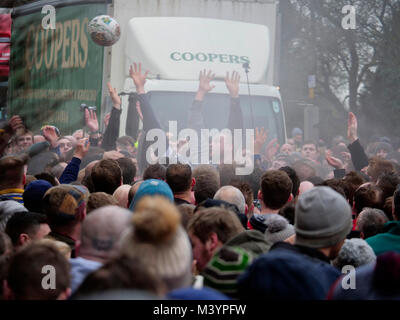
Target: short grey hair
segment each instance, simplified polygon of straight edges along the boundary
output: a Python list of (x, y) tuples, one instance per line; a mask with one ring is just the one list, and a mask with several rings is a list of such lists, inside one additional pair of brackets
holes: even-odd
[(222, 200), (228, 202), (237, 206), (240, 212), (241, 213), (245, 213), (245, 205), (246, 205), (244, 196), (242, 192), (237, 188), (232, 186), (224, 186), (219, 189), (216, 193), (214, 197), (215, 200)]
[(373, 236), (382, 232), (384, 226), (389, 220), (383, 211), (375, 208), (364, 208), (360, 213), (358, 217), (356, 222), (357, 230), (363, 233), (365, 239), (369, 238)]

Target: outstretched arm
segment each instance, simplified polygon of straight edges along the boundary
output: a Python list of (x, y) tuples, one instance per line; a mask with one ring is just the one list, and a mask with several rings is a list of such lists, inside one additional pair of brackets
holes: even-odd
[(235, 129), (244, 129), (243, 124), (243, 116), (242, 111), (240, 107), (239, 90), (240, 77), (239, 72), (233, 71), (230, 77), (228, 71), (225, 78), (225, 83), (228, 90), (231, 98), (230, 111), (228, 123), (228, 128), (233, 131)]
[(195, 130), (200, 135), (200, 130), (205, 128), (203, 115), (202, 112), (202, 106), (205, 95), (209, 92), (215, 88), (215, 86), (209, 83), (214, 79), (215, 75), (213, 74), (211, 70), (207, 72), (204, 68), (204, 70), (200, 71), (199, 78), (199, 87), (192, 105), (189, 111), (188, 123), (188, 127)]
[(118, 137), (119, 133), (120, 122), (121, 108), (121, 100), (117, 93), (116, 89), (112, 87), (110, 83), (107, 83), (107, 85), (112, 102), (113, 105), (108, 125), (104, 133), (102, 144), (102, 148), (106, 151), (112, 150), (116, 148), (116, 141)]
[(350, 112), (348, 120), (348, 128), (347, 132), (348, 136), (348, 140), (351, 142), (348, 148), (350, 152), (354, 168), (358, 171), (360, 171), (369, 164), (368, 158), (359, 140), (357, 131), (358, 129), (358, 122), (356, 117), (354, 113)]

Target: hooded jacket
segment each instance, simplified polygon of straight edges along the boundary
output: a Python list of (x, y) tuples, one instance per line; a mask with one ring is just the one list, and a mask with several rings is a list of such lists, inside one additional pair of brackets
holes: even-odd
[(400, 253), (400, 221), (394, 221), (385, 223), (384, 232), (373, 237), (366, 239), (366, 241), (372, 248), (377, 256), (390, 251)]

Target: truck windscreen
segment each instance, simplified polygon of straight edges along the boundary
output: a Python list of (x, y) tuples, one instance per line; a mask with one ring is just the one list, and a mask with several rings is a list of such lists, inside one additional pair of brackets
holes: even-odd
[[(253, 96), (250, 98), (247, 96), (240, 96), (240, 104), (243, 115), (243, 120), (245, 129), (252, 128), (259, 128), (263, 127), (269, 132), (268, 139), (278, 138), (279, 143), (283, 143), (285, 138), (284, 133), (283, 111), (279, 100), (271, 97), (259, 96)], [(170, 121), (177, 121), (178, 131), (188, 127), (188, 119), (189, 111), (194, 99), (194, 93), (176, 92), (153, 91), (149, 93), (149, 100), (159, 121), (163, 129), (167, 129)], [(220, 130), (227, 127), (227, 124), (229, 115), (230, 99), (229, 95), (209, 93), (205, 98), (203, 104), (203, 116), (206, 129), (210, 129), (215, 128)], [(251, 112), (251, 104), (253, 112)]]

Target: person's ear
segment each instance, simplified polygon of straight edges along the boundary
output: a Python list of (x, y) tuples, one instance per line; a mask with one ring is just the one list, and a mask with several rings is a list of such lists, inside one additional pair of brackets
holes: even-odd
[(22, 245), (26, 243), (30, 240), (30, 237), (25, 233), (21, 233), (19, 236), (18, 240), (18, 244), (21, 245)]
[(249, 209), (247, 204), (245, 204), (245, 214), (247, 217), (248, 209)]
[(191, 183), (191, 185), (192, 191), (196, 183), (196, 179), (193, 177)]
[(365, 240), (365, 236), (363, 232), (360, 232), (360, 238)]
[(291, 193), (287, 202), (288, 203), (292, 202), (294, 198), (292, 193)]
[(27, 184), (26, 183), (26, 175), (24, 172), (22, 184), (23, 185)]
[(263, 198), (263, 196), (261, 190), (259, 190), (257, 195), (257, 199), (261, 201)]
[(215, 251), (218, 247), (219, 246), (219, 242), (218, 235), (214, 232), (212, 232), (209, 237), (207, 241), (206, 242), (205, 246), (207, 251), (210, 255), (213, 255)]

